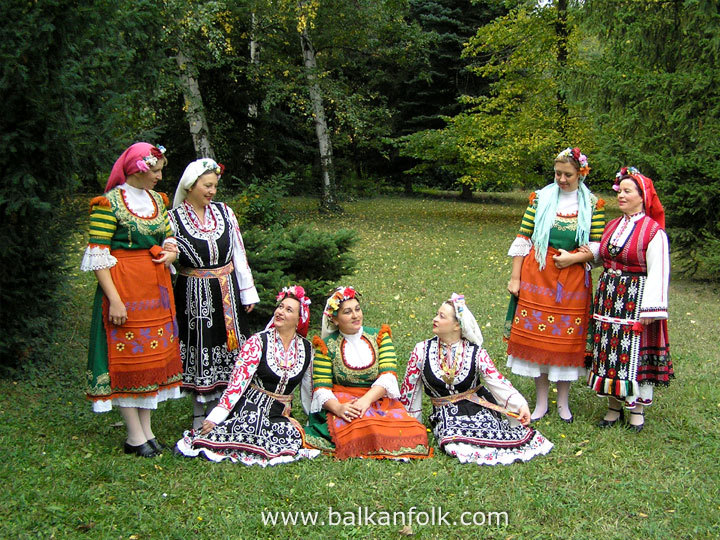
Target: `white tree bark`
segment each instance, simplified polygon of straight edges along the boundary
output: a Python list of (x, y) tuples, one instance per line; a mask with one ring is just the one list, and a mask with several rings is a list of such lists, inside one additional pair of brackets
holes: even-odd
[[(258, 102), (251, 102), (248, 106), (248, 121), (247, 125), (248, 137), (251, 142), (245, 159), (248, 164), (252, 166), (255, 160), (254, 144), (255, 134), (255, 124), (258, 114)], [(258, 22), (257, 15), (253, 12), (251, 16), (250, 54), (250, 64), (256, 67), (260, 61), (260, 46), (256, 38)]]
[(328, 131), (321, 90), (316, 76), (317, 68), (315, 50), (306, 28), (303, 28), (300, 34), (301, 45), (308, 83), (317, 140), (319, 148), (322, 180), (322, 195), (320, 207), (329, 211), (337, 211), (342, 210), (337, 202), (332, 154), (332, 146), (330, 136)]
[(180, 71), (180, 79), (184, 94), (186, 114), (197, 158), (206, 157), (216, 159), (209, 137), (209, 129), (206, 117), (205, 110), (197, 77), (197, 70), (189, 54), (180, 47), (176, 58)]

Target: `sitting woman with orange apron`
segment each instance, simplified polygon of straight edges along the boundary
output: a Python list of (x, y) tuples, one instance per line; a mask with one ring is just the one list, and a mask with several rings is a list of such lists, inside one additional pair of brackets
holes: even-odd
[(400, 395), (396, 372), (396, 356), (389, 327), (385, 324), (379, 330), (363, 326), (363, 314), (356, 291), (351, 287), (339, 287), (327, 301), (322, 321), (322, 339), (316, 336), (313, 341), (316, 350), (313, 372), (313, 397), (310, 409), (310, 417), (306, 432), (308, 444), (340, 459), (355, 457), (399, 459), (429, 457), (429, 450), (426, 429), (418, 420), (408, 415), (399, 399)]

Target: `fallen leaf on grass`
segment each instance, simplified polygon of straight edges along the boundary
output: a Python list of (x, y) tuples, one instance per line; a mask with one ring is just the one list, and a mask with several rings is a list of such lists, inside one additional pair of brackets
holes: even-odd
[(646, 518), (648, 517), (648, 515), (644, 513), (640, 512), (638, 514), (639, 517)]
[(582, 450), (578, 450), (575, 454), (576, 457), (582, 455), (583, 451)]
[(412, 527), (409, 525), (407, 525), (398, 531), (400, 535), (406, 536), (410, 536), (414, 534)]

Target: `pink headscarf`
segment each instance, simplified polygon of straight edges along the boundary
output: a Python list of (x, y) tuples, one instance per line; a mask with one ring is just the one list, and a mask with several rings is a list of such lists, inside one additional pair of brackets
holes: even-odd
[(623, 177), (630, 177), (635, 180), (640, 189), (643, 200), (645, 214), (657, 222), (664, 231), (665, 227), (665, 216), (664, 209), (659, 199), (652, 180), (642, 174), (634, 167), (624, 167), (617, 173), (613, 189), (619, 191), (619, 185)]
[(132, 145), (123, 152), (114, 164), (104, 191), (107, 192), (117, 186), (125, 183), (128, 176), (140, 172), (146, 172), (156, 163), (158, 159), (164, 159), (164, 147), (159, 148), (145, 142), (140, 142)]

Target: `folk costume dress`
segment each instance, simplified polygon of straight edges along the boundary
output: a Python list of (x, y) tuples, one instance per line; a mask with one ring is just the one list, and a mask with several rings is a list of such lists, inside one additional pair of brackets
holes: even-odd
[(184, 201), (169, 213), (170, 221), (179, 248), (178, 269), (175, 291), (183, 372), (182, 388), (195, 394), (197, 401), (206, 402), (218, 399), (226, 387), (234, 366), (237, 352), (250, 334), (244, 305), (257, 303), (259, 299), (248, 264), (238, 223), (231, 209), (223, 203), (212, 202), (206, 207), (204, 224), (199, 218), (189, 203)]
[(217, 424), (207, 435), (200, 435), (199, 431), (188, 430), (177, 444), (177, 450), (187, 457), (203, 456), (212, 461), (228, 460), (248, 465), (274, 465), (318, 456), (321, 452), (304, 447), (304, 430), (298, 422), (290, 416), (293, 391), (300, 385), (305, 409), (309, 406), (312, 382), (313, 351), (309, 341), (296, 334), (286, 351), (281, 339), (273, 327), (252, 336), (244, 343), (227, 387), (218, 404), (208, 416), (207, 420)]
[(182, 366), (177, 336), (178, 332), (170, 273), (164, 264), (156, 264), (151, 260), (158, 257), (164, 242), (173, 240), (166, 209), (167, 198), (162, 194), (123, 184), (91, 200), (90, 231), (89, 243), (80, 267), (85, 271), (109, 269), (115, 286), (127, 309), (127, 322), (121, 326), (111, 324), (108, 318), (109, 302), (99, 284), (94, 298), (87, 369), (87, 394), (96, 412), (109, 411), (113, 405), (154, 409), (159, 402), (180, 396)]
[(510, 411), (516, 411), (527, 404), (524, 398), (498, 371), (484, 348), (463, 338), (452, 345), (445, 345), (436, 336), (416, 345), (410, 357), (401, 391), (401, 401), (412, 415), (422, 422), (422, 400), (423, 390), (430, 398), (434, 406), (428, 422), (442, 450), (462, 462), (483, 465), (510, 464), (517, 461), (527, 461), (539, 455), (547, 454), (554, 445), (532, 427), (526, 427), (481, 403), (481, 399)]
[[(625, 407), (632, 408), (637, 404), (648, 405), (652, 403), (654, 385), (667, 386), (674, 375), (669, 349), (667, 321), (669, 274), (670, 270), (668, 241), (665, 232), (655, 220), (641, 212), (632, 216), (621, 216), (608, 223), (602, 238), (599, 254), (605, 269), (599, 279), (593, 312), (595, 324), (592, 367), (588, 377), (588, 385), (599, 395), (609, 395), (625, 402)], [(659, 318), (645, 327), (639, 321), (641, 317)]]
[[(518, 233), (508, 252), (509, 256), (524, 256), (519, 295), (511, 297), (505, 325), (504, 339), (508, 342), (507, 365), (515, 374), (536, 378), (547, 372), (549, 381), (573, 381), (585, 374), (585, 368), (590, 356), (588, 329), (590, 323), (592, 294), (590, 269), (584, 265), (575, 264), (563, 269), (557, 269), (552, 258), (561, 249), (574, 253), (579, 246), (576, 238), (579, 216), (578, 190), (570, 192), (559, 191), (555, 220), (549, 234), (543, 269), (536, 258), (536, 248), (532, 240), (539, 197), (545, 189), (532, 194)], [(589, 225), (589, 248), (596, 254), (605, 222), (603, 200), (599, 199), (582, 186), (589, 198), (591, 221)]]
[[(430, 456), (426, 429), (418, 420), (408, 415), (399, 399), (400, 395), (396, 373), (396, 356), (389, 326), (384, 325), (380, 330), (366, 327), (361, 328), (356, 335), (347, 335), (335, 330), (325, 341), (316, 336), (312, 341), (316, 349), (313, 373), (313, 394), (308, 425), (306, 431), (308, 444), (340, 459), (355, 457), (400, 459), (407, 458), (424, 458)], [(321, 407), (330, 399), (335, 398), (344, 403), (363, 396), (371, 386), (382, 386), (386, 392), (386, 396), (374, 402), (362, 417), (348, 422)]]

